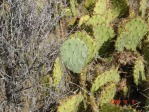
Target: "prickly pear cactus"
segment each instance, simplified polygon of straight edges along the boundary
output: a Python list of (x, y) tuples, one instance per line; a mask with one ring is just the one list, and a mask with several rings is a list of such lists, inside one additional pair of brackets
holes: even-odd
[(54, 87), (58, 85), (60, 82), (62, 78), (63, 74), (63, 70), (61, 62), (59, 58), (60, 57), (56, 58), (55, 62), (52, 76), (53, 80), (52, 83)]
[(71, 11), (74, 17), (75, 16), (78, 14), (78, 9), (76, 8), (77, 2), (76, 0), (70, 0), (70, 5)]
[(145, 22), (145, 21), (138, 17), (139, 18), (135, 18), (128, 20), (125, 24), (121, 24), (123, 25), (120, 31), (120, 34), (117, 39), (115, 44), (116, 50), (121, 51), (123, 51), (125, 49), (129, 50), (136, 51), (136, 48), (147, 32), (148, 28), (146, 23)]
[(75, 73), (80, 73), (81, 71), (81, 70), (85, 64), (85, 62), (87, 58), (88, 53), (88, 49), (85, 43), (79, 39), (77, 38), (73, 38), (66, 40), (62, 45), (60, 49), (60, 56), (61, 60), (69, 70), (73, 71)]
[(83, 95), (82, 97), (81, 93), (78, 94), (70, 96), (67, 98), (61, 101), (60, 100), (60, 105), (58, 107), (57, 112), (78, 112), (78, 109), (79, 105), (83, 100)]
[(143, 59), (139, 58), (135, 61), (134, 65), (133, 74), (135, 84), (137, 85), (141, 82), (139, 81), (146, 80), (146, 78), (144, 68), (144, 64)]
[(91, 39), (93, 38), (89, 36), (85, 31), (80, 31), (82, 32), (79, 31), (69, 36), (69, 38), (78, 38), (85, 43), (88, 49), (88, 53), (85, 63), (86, 64), (92, 60), (93, 58), (94, 56), (95, 58), (96, 51), (97, 53), (96, 46), (96, 45), (93, 39)]
[[(90, 109), (89, 111), (99, 112), (99, 111), (103, 112), (107, 111), (116, 112), (124, 112), (128, 111), (133, 112), (137, 111), (129, 107), (125, 107), (117, 106), (109, 104), (111, 100), (115, 97), (119, 97), (119, 91), (122, 96), (119, 98), (128, 97), (129, 92), (129, 82), (133, 85), (138, 86), (141, 81), (146, 80), (145, 67), (144, 60), (141, 53), (144, 55), (146, 61), (148, 61), (148, 53), (145, 51), (148, 51), (148, 39), (141, 44), (143, 39), (147, 37), (146, 35), (148, 31), (148, 25), (146, 21), (147, 8), (146, 6), (147, 0), (141, 0), (134, 3), (139, 5), (139, 8), (137, 5), (138, 13), (135, 9), (129, 0), (91, 0), (78, 1), (70, 0), (69, 12), (72, 14), (68, 17), (76, 17), (71, 23), (71, 28), (74, 24), (79, 26), (75, 28), (75, 32), (68, 37), (68, 40), (64, 41), (60, 49), (60, 59), (68, 69), (74, 73), (78, 73), (79, 75), (77, 84), (82, 88), (82, 95), (74, 95), (71, 97), (65, 99), (65, 104), (63, 101), (58, 108), (58, 111), (70, 111), (77, 112), (79, 103), (75, 102), (80, 102), (85, 103), (82, 108), (86, 110), (79, 110), (82, 111), (87, 111), (89, 105)], [(87, 13), (84, 13), (80, 6), (83, 4)], [(99, 71), (95, 70), (98, 64), (102, 66)], [(108, 54), (104, 57), (100, 58), (102, 54), (101, 51)], [(129, 53), (125, 53), (125, 50), (130, 52), (133, 54), (129, 56)], [(131, 74), (130, 81), (126, 76)], [(107, 64), (110, 69), (106, 70), (102, 68), (107, 68)], [(117, 52), (123, 55), (114, 55)], [(139, 55), (135, 55), (131, 52), (134, 52)], [(71, 102), (73, 98), (77, 100), (74, 100), (74, 102)], [(123, 83), (123, 79), (125, 79), (125, 84)], [(79, 101), (79, 97), (83, 98)], [(110, 44), (115, 42), (115, 44), (113, 45)], [(79, 8), (79, 13), (77, 12)], [(109, 52), (107, 51), (113, 49)], [(140, 50), (138, 53), (138, 49)]]
[(110, 83), (105, 87), (104, 88), (101, 92), (100, 94), (97, 102), (98, 102), (98, 105), (102, 106), (103, 104), (110, 103), (113, 98), (115, 95), (116, 91), (116, 87), (115, 83)]
[(97, 0), (96, 4), (95, 5), (94, 12), (93, 13), (95, 14), (104, 15), (108, 9), (108, 5), (107, 7), (109, 1), (107, 0)]
[(92, 93), (96, 92), (97, 90), (106, 84), (113, 81), (116, 83), (118, 83), (120, 79), (119, 76), (119, 74), (116, 68), (112, 67), (111, 69), (106, 71), (102, 74), (99, 74), (99, 75), (95, 80), (92, 85), (91, 90)]
[(98, 15), (93, 15), (87, 22), (85, 21), (82, 22), (89, 26), (95, 26), (99, 24), (106, 23), (106, 21), (105, 17)]
[(97, 0), (85, 0), (84, 4), (86, 8), (87, 7), (88, 8), (93, 5), (96, 1)]
[(104, 20), (108, 23), (109, 23), (117, 17), (122, 15), (126, 13), (125, 12), (129, 9), (128, 8), (126, 0), (98, 0), (95, 5), (94, 11), (93, 14), (99, 14), (102, 18), (102, 16), (107, 19)]
[(107, 26), (108, 25), (103, 24), (102, 25), (98, 25), (93, 28), (93, 31), (97, 46), (98, 50), (103, 44), (104, 43), (114, 37), (114, 32), (112, 28)]
[(143, 16), (144, 18), (147, 10), (148, 4), (148, 0), (141, 0), (140, 2), (140, 6), (139, 10), (140, 10), (142, 18)]
[(85, 16), (81, 16), (81, 17), (78, 24), (79, 27), (84, 23), (88, 22), (90, 18), (90, 16), (88, 15), (83, 15)]

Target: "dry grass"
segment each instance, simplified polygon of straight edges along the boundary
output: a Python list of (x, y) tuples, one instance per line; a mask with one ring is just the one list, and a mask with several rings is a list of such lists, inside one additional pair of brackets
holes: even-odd
[(58, 32), (55, 32), (55, 27), (59, 22), (63, 14), (60, 15), (60, 10), (66, 5), (64, 0), (37, 0), (41, 2), (38, 2), (35, 0), (3, 0), (0, 4), (0, 64), (0, 112), (20, 112), (25, 111), (23, 112), (34, 111), (44, 111), (48, 110), (51, 105), (57, 102), (57, 101), (62, 95), (66, 91), (65, 87), (60, 87), (65, 89), (57, 94), (55, 89), (54, 91), (51, 87), (46, 87), (42, 82), (43, 77), (50, 74), (52, 70), (53, 64), (56, 57), (58, 55), (60, 42), (57, 37), (59, 37)]

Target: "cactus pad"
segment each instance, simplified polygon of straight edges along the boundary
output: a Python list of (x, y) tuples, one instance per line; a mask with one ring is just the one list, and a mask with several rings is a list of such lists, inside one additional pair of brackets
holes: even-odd
[(94, 12), (92, 13), (96, 14), (103, 15), (107, 12), (108, 8), (108, 1), (106, 0), (98, 0), (95, 5)]
[(140, 8), (139, 9), (141, 13), (141, 16), (144, 17), (145, 16), (148, 5), (148, 0), (141, 0), (140, 3)]
[(86, 58), (87, 58), (88, 50), (88, 49), (84, 42), (79, 39), (72, 38), (67, 40), (62, 44), (62, 45), (60, 49), (60, 56), (62, 61), (68, 69), (74, 72), (75, 73), (80, 73), (83, 66), (84, 66)]
[(96, 92), (99, 88), (103, 86), (107, 83), (113, 81), (117, 83), (118, 83), (120, 79), (119, 78), (119, 74), (117, 70), (118, 69), (112, 68), (110, 70), (106, 71), (102, 74), (100, 75), (99, 73), (99, 75), (95, 80), (93, 83), (91, 88), (91, 92)]
[(94, 10), (94, 12), (92, 13), (97, 14), (101, 16), (104, 16), (106, 23), (109, 23), (117, 17), (122, 15), (126, 13), (124, 12), (126, 12), (128, 8), (127, 3), (125, 0), (98, 0), (96, 3)]
[(78, 12), (78, 9), (76, 8), (77, 2), (76, 0), (70, 0), (70, 8), (73, 15), (73, 16), (77, 16)]
[(104, 24), (100, 25), (98, 25), (93, 28), (94, 33), (93, 31), (95, 39), (97, 43), (97, 47), (100, 48), (103, 44), (104, 43), (110, 39), (114, 37), (114, 32), (111, 27), (109, 27)]
[(95, 26), (99, 24), (106, 23), (106, 20), (104, 16), (98, 15), (94, 15), (87, 21), (86, 25), (88, 25)]
[(92, 60), (93, 58), (93, 56), (94, 58), (97, 51), (96, 50), (96, 45), (93, 39), (84, 31), (79, 32), (79, 31), (75, 33), (69, 36), (71, 37), (68, 38), (78, 38), (85, 43), (88, 49), (88, 55), (86, 59), (85, 64), (86, 64)]
[(53, 86), (57, 86), (60, 82), (63, 75), (63, 72), (62, 65), (59, 58), (56, 58), (55, 62), (52, 76), (53, 80), (52, 84), (53, 82)]
[(115, 83), (109, 83), (105, 88), (104, 86), (104, 90), (101, 92), (98, 100), (100, 101), (98, 102), (100, 106), (101, 106), (106, 103), (110, 103), (113, 98), (115, 95), (116, 91), (116, 87)]
[(81, 17), (79, 21), (78, 26), (80, 26), (86, 22), (90, 19), (90, 16), (89, 15), (85, 15)]
[(58, 108), (57, 112), (77, 112), (79, 104), (83, 101), (83, 96), (81, 94), (78, 94), (70, 96), (69, 97), (61, 101), (60, 102), (60, 106), (59, 104)]
[(121, 32), (118, 38), (117, 38), (115, 46), (118, 51), (123, 51), (124, 49), (124, 48), (128, 50), (136, 51), (136, 48), (139, 43), (143, 38), (147, 32), (148, 28), (147, 30), (147, 26), (145, 22), (140, 18), (135, 18), (130, 20), (124, 24), (121, 30)]
[(95, 1), (97, 0), (85, 0), (84, 4), (86, 8), (87, 6), (87, 8), (91, 6), (95, 3)]
[(144, 68), (144, 64), (142, 59), (138, 58), (135, 62), (134, 66), (133, 75), (135, 84), (138, 85), (140, 80), (146, 80), (146, 78)]

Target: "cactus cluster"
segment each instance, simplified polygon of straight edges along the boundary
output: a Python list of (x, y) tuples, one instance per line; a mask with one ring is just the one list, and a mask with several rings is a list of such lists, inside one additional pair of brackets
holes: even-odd
[[(82, 101), (83, 103), (82, 107), (86, 112), (89, 107), (91, 111), (96, 112), (100, 111), (103, 112), (107, 111), (120, 112), (130, 111), (135, 112), (136, 110), (131, 104), (130, 106), (114, 105), (110, 104), (110, 101), (115, 98), (122, 98), (127, 96), (133, 88), (130, 88), (129, 85), (138, 86), (144, 82), (142, 81), (147, 81), (145, 68), (146, 66), (145, 61), (149, 62), (148, 57), (148, 40), (147, 36), (148, 30), (148, 25), (145, 18), (146, 14), (147, 6), (146, 7), (147, 0), (141, 0), (139, 3), (138, 1), (139, 7), (138, 9), (139, 13), (135, 13), (138, 11), (130, 12), (132, 8), (129, 0), (86, 0), (83, 2), (74, 2), (74, 0), (70, 0), (70, 7), (66, 7), (73, 13), (69, 16), (75, 17), (74, 16), (78, 19), (70, 26), (77, 25), (76, 31), (69, 35), (67, 39), (63, 42), (60, 48), (60, 61), (66, 68), (72, 72), (72, 74), (77, 73), (74, 77), (79, 78), (76, 80), (79, 80), (77, 84), (83, 88), (79, 90), (75, 94), (69, 97), (64, 100), (60, 101), (61, 102), (57, 109), (60, 112), (66, 111), (71, 112), (77, 112), (80, 104)], [(53, 76), (58, 79), (58, 83), (61, 77), (62, 71), (59, 73), (54, 72), (57, 70), (60, 71), (60, 68), (55, 68), (56, 64), (54, 67)], [(86, 6), (87, 14), (83, 10), (79, 10), (79, 17), (76, 17), (78, 15), (78, 11), (76, 7), (82, 7)], [(104, 57), (100, 57), (100, 50), (103, 49), (108, 54)], [(99, 64), (102, 66), (98, 68), (95, 67)], [(118, 96), (122, 92), (124, 96)], [(116, 53), (120, 55), (115, 57), (114, 57)], [(122, 83), (125, 82), (125, 84)]]

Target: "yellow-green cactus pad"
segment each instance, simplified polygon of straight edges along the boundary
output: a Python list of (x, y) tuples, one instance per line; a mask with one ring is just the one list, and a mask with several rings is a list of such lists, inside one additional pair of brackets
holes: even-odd
[(127, 0), (98, 0), (95, 5), (94, 11), (93, 14), (97, 15), (104, 16), (106, 23), (109, 23), (117, 17), (122, 15), (125, 14), (125, 13), (128, 9), (128, 5), (126, 1)]
[(57, 112), (77, 112), (78, 110), (79, 105), (83, 100), (83, 96), (81, 94), (77, 94), (75, 95), (69, 96), (69, 97), (61, 101), (60, 102), (60, 106), (59, 104)]
[(86, 8), (87, 6), (87, 8), (93, 5), (96, 1), (97, 0), (85, 0), (84, 4)]
[(89, 18), (90, 20), (90, 16), (88, 15), (84, 15), (83, 17), (82, 15), (79, 21), (78, 26), (80, 26), (85, 23), (88, 22)]
[(148, 27), (144, 20), (143, 20), (140, 18), (133, 18), (135, 19), (131, 19), (125, 23), (120, 31), (121, 31), (121, 32), (117, 39), (115, 44), (116, 50), (121, 51), (123, 51), (125, 49), (129, 50), (136, 51), (136, 48), (147, 32), (148, 31)]
[(98, 102), (101, 107), (103, 104), (110, 103), (113, 98), (115, 95), (116, 91), (116, 87), (115, 83), (109, 83), (102, 91), (100, 94), (98, 101), (100, 102)]
[(149, 5), (148, 4), (148, 0), (141, 0), (140, 3), (140, 8), (139, 9), (141, 13), (141, 16), (144, 17), (146, 13), (147, 9)]
[(104, 16), (98, 15), (93, 15), (86, 23), (86, 25), (90, 26), (94, 26), (104, 23), (106, 23), (106, 18)]
[(108, 83), (112, 81), (116, 83), (118, 83), (120, 79), (120, 77), (117, 69), (113, 67), (111, 69), (106, 71), (102, 74), (99, 74), (99, 75), (94, 81), (91, 88), (91, 92), (94, 93), (95, 92), (103, 86)]
[(135, 61), (134, 65), (133, 74), (135, 84), (138, 85), (139, 83), (139, 81), (146, 80), (145, 71), (144, 70), (144, 66), (143, 59), (139, 58)]
[(93, 32), (96, 42), (98, 49), (102, 46), (105, 42), (114, 37), (114, 32), (112, 28), (107, 26), (108, 25), (103, 24), (102, 25), (98, 25), (93, 28)]
[(57, 86), (60, 82), (62, 78), (63, 74), (63, 70), (61, 62), (59, 58), (56, 58), (54, 65), (53, 74), (52, 75), (53, 81), (52, 82), (53, 86)]

